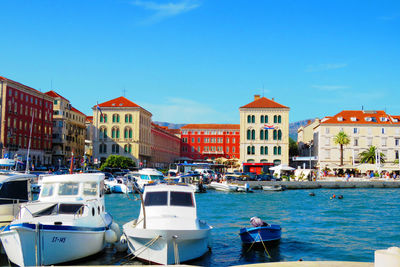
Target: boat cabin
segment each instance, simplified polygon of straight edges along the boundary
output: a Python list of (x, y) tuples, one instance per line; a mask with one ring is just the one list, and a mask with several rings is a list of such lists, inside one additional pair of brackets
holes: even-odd
[[(193, 227), (193, 225), (197, 223), (197, 215), (195, 197), (192, 187), (185, 185), (156, 184), (158, 185), (150, 185), (145, 187), (144, 195), (143, 196), (147, 223), (148, 228), (164, 227), (164, 225), (170, 229), (173, 227)], [(143, 207), (140, 212), (139, 218), (143, 218)], [(185, 223), (181, 222), (185, 220)]]
[(57, 175), (47, 176), (43, 177), (42, 182), (42, 186), (40, 194), (38, 200), (42, 202), (57, 202), (61, 199), (65, 200), (66, 199), (72, 201), (80, 201), (90, 199), (103, 199), (104, 195), (104, 174), (100, 173), (90, 173), (88, 174), (77, 174)]

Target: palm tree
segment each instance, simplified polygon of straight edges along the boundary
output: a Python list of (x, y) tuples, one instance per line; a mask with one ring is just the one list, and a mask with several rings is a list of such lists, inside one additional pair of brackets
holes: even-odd
[[(359, 152), (360, 161), (363, 163), (368, 163), (375, 164), (376, 162), (376, 147), (374, 146), (370, 146), (369, 149), (366, 150), (360, 153)], [(385, 162), (385, 155), (382, 153), (380, 153), (380, 162), (383, 163)]]
[(334, 143), (340, 145), (340, 166), (343, 166), (343, 154), (344, 146), (349, 144), (350, 143), (350, 139), (349, 138), (344, 131), (340, 131), (334, 138)]

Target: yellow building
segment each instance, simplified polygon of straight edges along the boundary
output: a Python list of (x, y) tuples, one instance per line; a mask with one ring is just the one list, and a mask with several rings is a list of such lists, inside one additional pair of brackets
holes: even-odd
[(93, 107), (93, 124), (96, 129), (93, 144), (93, 152), (94, 162), (100, 163), (105, 161), (109, 155), (119, 155), (132, 158), (138, 165), (146, 166), (151, 158), (151, 120), (152, 114), (138, 105), (124, 97), (119, 97), (100, 104)]
[(244, 106), (240, 107), (240, 159), (244, 167), (244, 171), (255, 171), (259, 172), (264, 163), (272, 163), (276, 165), (289, 163), (289, 112), (290, 108), (269, 99), (255, 95), (254, 101)]
[(72, 154), (74, 154), (75, 164), (76, 168), (81, 166), (81, 160), (83, 159), (85, 150), (85, 143), (86, 129), (85, 122), (87, 116), (75, 108), (70, 103), (70, 101), (57, 93), (53, 91), (50, 91), (45, 94), (54, 98), (53, 107), (53, 138), (52, 142), (53, 156), (53, 166), (69, 165)]
[(334, 143), (334, 139), (337, 134), (342, 131), (346, 133), (350, 140), (349, 144), (344, 146), (344, 154), (343, 152), (344, 165), (350, 167), (359, 164), (360, 159), (359, 154), (373, 146), (377, 148), (379, 152), (385, 154), (385, 163), (382, 167), (392, 166), (398, 170), (398, 164), (393, 163), (399, 159), (400, 143), (400, 116), (393, 116), (388, 114), (384, 111), (345, 110), (331, 117), (325, 117), (318, 126), (314, 130), (314, 145), (317, 149), (318, 163), (320, 169), (327, 167), (331, 169), (340, 166), (340, 149), (339, 145)]

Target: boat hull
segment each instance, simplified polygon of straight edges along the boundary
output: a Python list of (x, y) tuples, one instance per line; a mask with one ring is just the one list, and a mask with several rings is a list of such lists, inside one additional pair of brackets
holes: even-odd
[(245, 244), (262, 243), (260, 242), (269, 243), (276, 242), (280, 240), (281, 238), (281, 227), (278, 225), (270, 225), (268, 226), (256, 227), (248, 228), (244, 228), (240, 229), (240, 233), (239, 234), (243, 243)]
[(71, 261), (93, 255), (104, 249), (106, 243), (104, 237), (105, 227), (100, 227), (96, 228), (90, 227), (79, 227), (51, 225), (39, 225), (39, 230), (35, 224), (22, 223), (24, 224), (13, 225), (9, 226), (1, 235), (1, 240), (8, 257), (12, 262), (20, 266), (27, 266), (48, 265)]
[[(132, 228), (127, 230), (124, 226), (124, 232), (127, 237), (129, 250), (138, 258), (144, 261), (152, 263), (162, 264), (164, 265), (184, 262), (198, 258), (204, 255), (209, 249), (209, 241), (210, 229), (186, 230), (163, 230), (141, 229)], [(147, 243), (152, 243), (152, 244), (145, 249)], [(180, 255), (175, 258), (175, 254)]]
[(218, 191), (232, 192), (236, 192), (238, 190), (238, 186), (234, 185), (227, 184), (223, 183), (211, 182), (209, 186), (213, 188)]

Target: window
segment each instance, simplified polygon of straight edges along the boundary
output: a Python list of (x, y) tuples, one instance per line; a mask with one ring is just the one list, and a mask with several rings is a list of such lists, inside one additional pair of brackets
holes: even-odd
[(251, 148), (251, 154), (254, 155), (255, 153), (255, 148), (253, 145)]
[(330, 132), (330, 128), (325, 128), (325, 134), (329, 134)]
[(251, 153), (251, 148), (249, 145), (247, 148), (247, 155), (250, 155)]
[(400, 144), (400, 139), (398, 138), (396, 138), (395, 141), (395, 146), (399, 146)]
[(229, 147), (226, 147), (226, 153), (229, 153)]
[(226, 139), (226, 143), (228, 143), (228, 145), (230, 141), (229, 137), (227, 138)]
[(385, 134), (385, 128), (382, 128), (381, 131), (382, 134)]
[(48, 197), (53, 195), (54, 188), (54, 184), (50, 183), (47, 183), (43, 184), (40, 194), (41, 194), (41, 197)]
[(276, 155), (277, 155), (277, 148), (275, 145), (273, 149), (273, 154)]
[(162, 192), (150, 192), (146, 193), (144, 204), (146, 206), (165, 206), (169, 203), (167, 203), (168, 197), (168, 192), (164, 191)]
[(260, 148), (260, 155), (264, 155), (264, 148), (262, 145)]
[(281, 115), (278, 115), (278, 123), (281, 123)]
[(251, 123), (251, 115), (248, 115), (247, 118), (247, 122), (250, 123)]
[(395, 159), (398, 160), (399, 160), (399, 152), (397, 149), (395, 152)]
[(199, 137), (198, 139), (197, 137), (197, 141), (199, 144), (201, 139)]
[(100, 116), (100, 122), (101, 122), (104, 123), (102, 122), (107, 123), (107, 115), (105, 114), (101, 115)]
[(264, 130), (260, 130), (260, 140), (264, 140)]
[(268, 155), (268, 148), (266, 145), (264, 148), (264, 154), (267, 155)]
[(97, 183), (93, 182), (85, 182), (87, 183), (83, 183), (83, 194), (89, 196), (96, 196), (97, 194)]
[(381, 144), (382, 146), (386, 146), (387, 144), (387, 138), (382, 138), (381, 140)]
[(255, 123), (255, 117), (256, 116), (252, 115), (252, 123)]
[(278, 140), (282, 140), (282, 134), (281, 130), (278, 130)]
[(262, 114), (260, 117), (260, 123), (264, 123), (264, 116)]
[(247, 140), (251, 140), (251, 131), (249, 128), (247, 131)]
[(232, 138), (232, 143), (235, 143), (235, 138)]
[(115, 144), (113, 144), (112, 147), (112, 153), (115, 154), (119, 154), (119, 145)]
[(192, 193), (186, 192), (177, 192), (171, 191), (170, 194), (170, 205), (173, 206), (179, 206), (190, 207), (194, 207), (193, 196), (192, 198)]
[(358, 146), (358, 138), (354, 138), (354, 146)]
[(277, 135), (277, 130), (274, 130), (273, 133), (273, 140), (277, 140), (278, 134)]
[(70, 195), (78, 195), (79, 183), (74, 183), (68, 182), (66, 183), (61, 183), (59, 184), (59, 188), (58, 195), (63, 195), (61, 196)]
[(274, 123), (277, 123), (278, 119), (277, 121), (277, 115), (274, 115), (273, 119)]
[(254, 128), (251, 132), (251, 139), (254, 140), (255, 140), (255, 132)]
[(353, 131), (354, 134), (358, 134), (359, 133), (358, 128), (354, 128)]
[(191, 138), (191, 142), (194, 143), (195, 142), (195, 138)]
[(113, 114), (112, 118), (112, 122), (115, 123), (119, 123), (119, 114)]
[(235, 153), (235, 147), (232, 147), (232, 152)]

